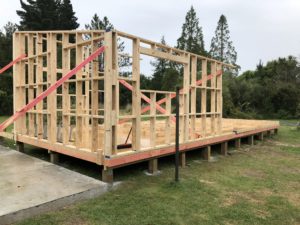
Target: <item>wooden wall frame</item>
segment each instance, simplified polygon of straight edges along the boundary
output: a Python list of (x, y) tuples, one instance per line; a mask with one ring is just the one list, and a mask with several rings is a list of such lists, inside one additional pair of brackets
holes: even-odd
[[(175, 146), (174, 133), (175, 129), (172, 99), (176, 96), (174, 91), (142, 90), (140, 86), (140, 56), (145, 55), (176, 62), (183, 66), (183, 78), (182, 89), (180, 93), (180, 143), (182, 148), (210, 139), (216, 139), (225, 134), (222, 129), (222, 71), (223, 67), (234, 68), (232, 66), (213, 59), (191, 53), (119, 31), (115, 30), (107, 32), (100, 30), (95, 31), (52, 31), (30, 32), (21, 31), (14, 34), (14, 57), (27, 53), (27, 57), (14, 64), (14, 111), (16, 112), (29, 101), (33, 99), (70, 70), (81, 62), (100, 46), (105, 46), (104, 57), (101, 55), (86, 66), (53, 93), (15, 122), (14, 131), (15, 140), (93, 162), (106, 166), (114, 165), (108, 161), (117, 158), (120, 164), (126, 164), (128, 156), (136, 156), (135, 161), (143, 160), (138, 155), (154, 152), (168, 150)], [(132, 43), (131, 56), (126, 56), (132, 58), (132, 69), (130, 75), (124, 76), (120, 74), (119, 61), (121, 55), (117, 47), (119, 38), (123, 38)], [(132, 92), (131, 115), (122, 115), (120, 108), (120, 85), (125, 87)], [(131, 146), (123, 149), (119, 148), (128, 136)]]

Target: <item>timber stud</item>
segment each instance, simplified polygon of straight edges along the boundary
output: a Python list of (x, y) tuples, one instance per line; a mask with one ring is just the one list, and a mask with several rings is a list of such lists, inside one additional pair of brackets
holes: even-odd
[[(173, 113), (173, 100), (177, 95), (180, 99), (180, 147), (181, 152), (208, 146), (203, 152), (207, 161), (210, 157), (210, 146), (238, 138), (237, 142), (240, 147), (240, 138), (255, 135), (265, 130), (273, 131), (279, 127), (279, 122), (256, 122), (262, 125), (262, 130), (251, 124), (256, 121), (231, 121), (222, 118), (222, 81), (223, 67), (233, 68), (233, 66), (205, 57), (199, 56), (122, 32), (110, 29), (103, 31), (96, 31), (14, 32), (14, 59), (26, 51), (29, 57), (25, 60), (21, 60), (14, 65), (14, 98), (15, 114), (9, 119), (0, 125), (0, 132), (5, 130), (10, 124), (16, 122), (14, 129), (16, 140), (42, 148), (47, 149), (54, 149), (62, 154), (71, 156), (105, 166), (103, 173), (103, 179), (107, 181), (112, 180), (113, 172), (111, 168), (115, 168), (145, 160), (151, 160), (152, 172), (157, 171), (157, 157), (174, 154), (174, 133), (175, 117)], [(140, 79), (140, 60), (142, 55), (148, 56), (179, 63), (183, 66), (183, 78), (180, 87), (180, 94), (175, 94), (174, 91), (141, 90)], [(132, 92), (131, 105), (131, 115), (120, 114), (120, 85)], [(132, 58), (132, 76), (126, 77), (120, 76), (119, 69), (119, 57)], [(131, 55), (121, 55), (118, 50), (118, 37), (132, 43)], [(126, 124), (120, 125), (128, 121), (133, 126), (127, 137), (127, 145), (120, 149), (119, 138), (127, 128)], [(234, 132), (225, 137), (224, 128), (227, 124), (234, 128)], [(179, 152), (180, 158), (177, 164), (185, 165), (185, 153)], [(249, 125), (251, 125), (251, 131), (244, 133), (238, 132)], [(70, 90), (70, 83), (76, 84), (76, 91)], [(20, 151), (24, 151), (22, 142), (16, 146)], [(226, 142), (222, 147), (222, 153), (226, 154)], [(141, 108), (142, 100), (150, 104)], [(202, 101), (200, 107), (196, 107), (197, 99)], [(198, 73), (201, 69), (201, 77), (198, 81)], [(144, 124), (150, 122), (150, 129)], [(58, 126), (60, 120), (63, 126)], [(57, 109), (62, 110), (58, 115)], [(164, 117), (165, 121), (157, 118)], [(52, 155), (53, 161), (57, 156)], [(105, 55), (100, 56), (105, 50)], [(48, 73), (46, 78), (43, 73)], [(75, 75), (74, 79), (68, 80)], [(56, 101), (59, 96), (60, 101)]]

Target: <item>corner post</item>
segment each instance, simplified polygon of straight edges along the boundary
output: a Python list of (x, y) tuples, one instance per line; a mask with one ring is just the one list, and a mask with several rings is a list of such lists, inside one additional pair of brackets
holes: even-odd
[(112, 31), (104, 33), (104, 38), (105, 49), (104, 56), (104, 66), (105, 64), (104, 71), (104, 156), (110, 157), (112, 155), (113, 151), (113, 137), (112, 124), (113, 126), (112, 117), (113, 112), (112, 107), (112, 88), (113, 90), (112, 83), (113, 83), (112, 78), (113, 74), (112, 61)]
[(134, 151), (139, 151), (141, 147), (141, 102), (140, 81), (140, 39), (136, 38), (133, 41), (132, 58), (133, 56), (132, 67), (132, 74), (133, 82), (132, 87), (133, 85), (132, 96), (132, 115), (135, 117), (132, 121), (132, 147)]

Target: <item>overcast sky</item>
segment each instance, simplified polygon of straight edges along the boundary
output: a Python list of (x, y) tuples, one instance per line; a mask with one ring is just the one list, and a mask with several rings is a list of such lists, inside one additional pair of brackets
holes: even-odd
[[(155, 41), (160, 41), (161, 36), (164, 35), (168, 45), (174, 46), (181, 32), (181, 27), (184, 21), (186, 13), (193, 4), (195, 9), (204, 33), (205, 46), (208, 51), (210, 46), (210, 42), (215, 30), (220, 15), (223, 14), (227, 17), (231, 34), (231, 38), (238, 54), (238, 64), (241, 65), (242, 71), (255, 69), (255, 68), (260, 59), (264, 62), (289, 55), (300, 56), (300, 0), (251, 0), (247, 1), (237, 0), (128, 0), (108, 0), (104, 1), (96, 0), (72, 0), (73, 6), (82, 29), (85, 23), (89, 23), (94, 13), (96, 13), (102, 17), (106, 15), (114, 25), (116, 29)], [(19, 20), (15, 10), (20, 9), (20, 4), (19, 0), (3, 0), (0, 9), (0, 27), (3, 27), (9, 20), (18, 24)]]

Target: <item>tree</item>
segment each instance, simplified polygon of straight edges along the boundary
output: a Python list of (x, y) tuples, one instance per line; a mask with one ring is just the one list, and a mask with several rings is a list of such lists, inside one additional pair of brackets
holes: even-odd
[[(175, 91), (176, 84), (178, 84), (180, 79), (180, 76), (178, 71), (172, 62), (169, 61), (161, 58), (157, 58), (155, 61), (151, 62), (151, 64), (154, 68), (154, 72), (151, 79), (151, 83), (150, 88), (154, 90)], [(160, 42), (162, 45), (166, 45), (166, 41), (163, 35)], [(161, 49), (157, 48), (162, 51), (163, 51), (162, 47)]]
[(8, 22), (3, 28), (4, 32), (0, 32), (0, 50), (1, 48), (0, 55), (0, 68), (8, 64), (12, 59), (12, 40), (13, 34), (17, 29), (17, 25), (10, 22)]
[[(295, 57), (289, 56), (285, 58), (280, 58), (269, 62), (265, 65), (260, 61), (255, 71), (247, 71), (238, 77), (234, 77), (227, 82), (225, 75), (223, 84), (227, 84), (229, 91), (229, 96), (234, 106), (234, 110), (229, 110), (228, 103), (224, 103), (224, 108), (226, 109), (227, 115), (233, 116), (244, 117), (249, 116), (257, 118), (279, 118), (286, 119), (295, 118), (299, 115), (300, 95), (300, 91), (299, 87), (300, 81), (299, 77), (300, 71), (300, 67)], [(226, 96), (227, 101), (230, 99)]]
[(215, 31), (215, 35), (212, 39), (211, 41), (211, 45), (209, 54), (214, 58), (223, 62), (230, 64), (236, 65), (237, 56), (237, 52), (236, 52), (231, 40), (230, 39), (230, 33), (226, 17), (223, 15), (221, 15), (216, 29)]
[(46, 0), (48, 1), (42, 0), (27, 0), (27, 4), (22, 0), (20, 0), (22, 10), (17, 10), (17, 14), (19, 15), (21, 19), (19, 29), (22, 30), (36, 30), (34, 31), (43, 30), (68, 30), (77, 29), (79, 26), (77, 19), (71, 3), (70, 0)]
[(114, 27), (112, 23), (111, 24), (109, 20), (105, 15), (102, 20), (101, 20), (97, 14), (93, 14), (95, 15), (93, 16), (90, 24), (86, 24), (85, 27), (88, 30), (110, 30), (114, 29)]
[[(90, 23), (85, 25), (85, 29), (90, 30), (103, 30), (107, 31), (109, 30), (113, 30), (114, 28), (113, 24), (109, 21), (108, 17), (104, 16), (102, 20), (100, 18), (97, 14), (94, 14)], [(120, 68), (129, 66), (130, 64), (129, 59), (130, 58), (123, 55), (121, 55), (121, 56), (118, 63)], [(118, 50), (120, 53), (124, 52), (125, 46), (124, 42), (119, 39), (118, 40)], [(102, 59), (104, 58), (100, 59), (101, 64), (103, 65), (104, 59)], [(90, 38), (88, 35), (86, 37), (87, 39)]]
[(78, 22), (77, 24), (77, 19), (79, 19), (75, 16), (75, 12), (73, 11), (73, 7), (71, 1), (69, 0), (63, 0), (58, 10), (59, 11), (59, 15), (61, 27), (62, 30), (68, 30), (77, 29), (79, 26)]
[[(6, 74), (1, 74), (0, 77), (0, 115), (8, 115), (12, 114), (13, 110), (13, 84), (12, 73), (11, 75), (12, 70), (10, 68), (9, 70), (4, 73)], [(3, 31), (4, 32), (0, 31), (0, 68), (1, 68), (6, 65), (11, 61), (12, 61), (12, 37), (17, 28), (16, 24), (14, 24), (10, 22), (9, 22), (3, 27)]]
[(201, 55), (207, 55), (207, 54), (204, 47), (204, 43), (202, 29), (200, 25), (199, 24), (199, 20), (193, 7), (192, 5), (191, 8), (187, 13), (185, 18), (185, 22), (182, 27), (182, 32), (180, 38), (178, 38), (177, 43), (177, 48), (190, 52)]
[[(169, 63), (167, 60), (159, 58), (158, 57), (155, 61), (151, 62), (151, 65), (156, 68), (154, 68), (154, 72), (152, 76), (151, 83), (151, 89), (158, 90), (160, 90), (162, 86), (163, 79), (164, 73), (165, 73)], [(166, 45), (165, 39), (163, 35), (161, 39), (161, 44)]]

